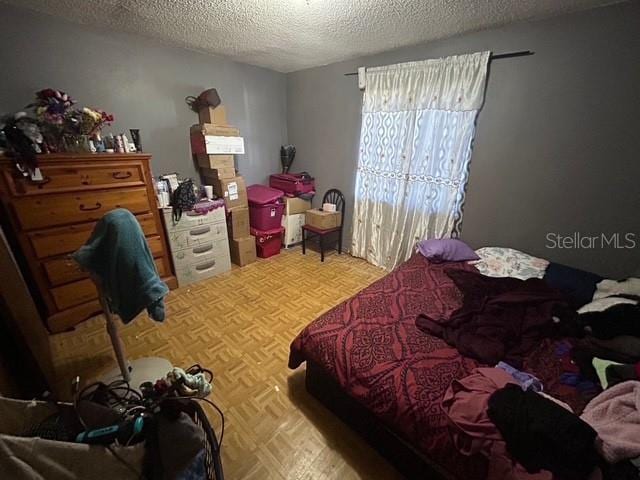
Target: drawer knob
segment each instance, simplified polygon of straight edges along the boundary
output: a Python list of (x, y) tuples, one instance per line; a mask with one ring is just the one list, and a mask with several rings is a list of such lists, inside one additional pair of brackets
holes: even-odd
[(115, 179), (126, 179), (131, 177), (132, 175), (133, 174), (129, 171), (118, 171), (112, 173), (112, 177)]
[(90, 207), (83, 204), (80, 204), (79, 209), (82, 211), (92, 211), (100, 209), (102, 206), (103, 205), (99, 202), (96, 202), (94, 206)]

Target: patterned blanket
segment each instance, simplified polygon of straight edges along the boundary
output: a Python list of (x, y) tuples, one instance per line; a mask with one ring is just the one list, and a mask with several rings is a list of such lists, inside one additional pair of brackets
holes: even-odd
[[(345, 391), (434, 463), (459, 479), (483, 478), (486, 471), (486, 459), (478, 455), (470, 457), (461, 455), (454, 449), (449, 430), (450, 424), (440, 405), (444, 394), (453, 379), (463, 378), (481, 364), (464, 356), (440, 339), (428, 335), (416, 328), (415, 321), (418, 314), (425, 314), (432, 318), (447, 318), (462, 305), (463, 294), (444, 271), (450, 269), (474, 270), (472, 266), (462, 263), (433, 264), (417, 253), (388, 275), (366, 288), (350, 299), (327, 312), (306, 327), (291, 344), (289, 367), (294, 369), (307, 360), (312, 361), (338, 382)], [(546, 392), (568, 403), (579, 413), (584, 406), (574, 388), (559, 384), (558, 380), (563, 371), (562, 365), (554, 353), (555, 345), (550, 341), (544, 341), (525, 359), (523, 369), (543, 380)]]

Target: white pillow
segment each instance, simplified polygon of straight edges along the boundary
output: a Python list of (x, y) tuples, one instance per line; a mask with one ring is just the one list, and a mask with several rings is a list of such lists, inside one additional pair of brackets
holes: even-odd
[(590, 312), (600, 312), (605, 310), (612, 306), (619, 304), (637, 304), (638, 302), (634, 300), (625, 298), (615, 297), (611, 297), (607, 298), (603, 298), (597, 299), (588, 304), (585, 305), (576, 311), (580, 314)]
[(531, 278), (542, 278), (549, 263), (547, 260), (535, 257), (515, 249), (498, 247), (484, 247), (476, 250), (476, 254), (480, 257), (480, 260), (470, 262), (484, 275), (492, 277), (511, 277), (525, 280)]
[(593, 296), (593, 300), (609, 296), (623, 294), (640, 296), (640, 278), (630, 278), (621, 281), (611, 280), (603, 280), (597, 284), (595, 292)]

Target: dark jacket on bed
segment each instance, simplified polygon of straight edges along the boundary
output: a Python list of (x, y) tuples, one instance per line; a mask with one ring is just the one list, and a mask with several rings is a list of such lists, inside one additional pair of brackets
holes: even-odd
[(508, 452), (531, 473), (546, 469), (566, 480), (582, 480), (587, 478), (599, 462), (599, 456), (595, 448), (596, 431), (576, 415), (554, 402), (532, 391), (524, 391), (517, 385), (508, 385), (493, 393), (488, 402), (488, 415), (504, 438)]
[(500, 361), (504, 361), (519, 368), (523, 359), (539, 342), (543, 338), (555, 335), (559, 330), (559, 325), (567, 318), (576, 316), (559, 292), (547, 286), (543, 280), (537, 279), (520, 280), (513, 278), (500, 278), (488, 277), (475, 272), (459, 270), (450, 270), (446, 272), (463, 294), (463, 305), (448, 319), (433, 319), (423, 315), (418, 316), (416, 323), (417, 327), (429, 334), (439, 337), (458, 349), (463, 355), (493, 366)]

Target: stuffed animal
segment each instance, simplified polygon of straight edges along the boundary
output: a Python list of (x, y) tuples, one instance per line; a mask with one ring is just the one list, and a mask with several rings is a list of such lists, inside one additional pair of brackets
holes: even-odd
[(43, 137), (35, 119), (30, 117), (24, 112), (19, 112), (13, 115), (8, 115), (2, 118), (0, 126), (6, 138), (8, 148), (18, 157), (17, 166), (25, 176), (34, 171), (37, 167), (37, 159), (36, 154), (42, 153), (41, 145), (43, 141)]
[(166, 377), (169, 384), (177, 389), (178, 393), (182, 396), (194, 396), (205, 397), (211, 393), (212, 387), (203, 372), (192, 374), (186, 373), (182, 368), (175, 367), (172, 371), (168, 372)]

